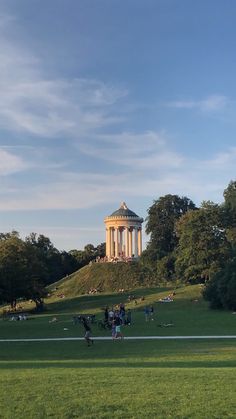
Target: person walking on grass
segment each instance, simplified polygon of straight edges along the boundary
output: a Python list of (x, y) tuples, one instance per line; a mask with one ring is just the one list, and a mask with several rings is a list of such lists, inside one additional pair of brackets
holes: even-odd
[(94, 343), (93, 339), (91, 339), (91, 329), (85, 317), (82, 317), (82, 323), (84, 327), (85, 331), (85, 337), (84, 335), (85, 341), (86, 341), (88, 346), (92, 346), (90, 345)]

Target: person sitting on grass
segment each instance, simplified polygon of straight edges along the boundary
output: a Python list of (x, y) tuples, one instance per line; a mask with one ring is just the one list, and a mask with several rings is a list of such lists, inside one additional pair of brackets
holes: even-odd
[(85, 341), (86, 341), (88, 346), (92, 346), (90, 345), (94, 343), (93, 339), (91, 339), (91, 329), (87, 322), (86, 318), (84, 317), (83, 316), (81, 320), (85, 330), (85, 337), (84, 335)]
[(58, 321), (59, 320), (55, 317), (53, 317), (50, 321), (49, 319), (49, 323), (54, 323)]

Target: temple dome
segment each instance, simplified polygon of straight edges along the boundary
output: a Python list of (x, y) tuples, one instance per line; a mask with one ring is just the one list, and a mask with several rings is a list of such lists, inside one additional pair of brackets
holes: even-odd
[(112, 213), (109, 217), (134, 217), (139, 218), (137, 214), (130, 210), (127, 206), (125, 202), (122, 202), (120, 208)]

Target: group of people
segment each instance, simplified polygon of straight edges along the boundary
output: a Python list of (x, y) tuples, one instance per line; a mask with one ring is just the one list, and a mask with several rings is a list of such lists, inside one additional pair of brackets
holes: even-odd
[(113, 306), (110, 308), (107, 306), (104, 311), (104, 321), (105, 323), (110, 325), (111, 326), (112, 338), (114, 340), (119, 338), (122, 339), (123, 335), (121, 329), (122, 325), (131, 325), (132, 320), (131, 315), (131, 311), (130, 309), (126, 310), (124, 303), (120, 303), (119, 306), (118, 306), (114, 308)]
[(19, 315), (15, 315), (11, 316), (9, 320), (12, 321), (19, 321), (28, 320), (28, 318), (26, 314), (17, 314)]
[(173, 302), (174, 298), (175, 294), (176, 295), (174, 291), (173, 293), (171, 293), (167, 296), (160, 299), (159, 298), (159, 302), (165, 302), (163, 303), (169, 302)]
[(107, 323), (112, 324), (114, 321), (116, 324), (125, 325), (131, 325), (131, 311), (130, 309), (126, 310), (125, 305), (124, 303), (120, 303), (119, 305), (115, 307), (113, 305), (110, 309), (108, 306), (104, 309), (104, 322)]
[[(131, 309), (126, 310), (124, 303), (120, 303), (120, 305), (114, 308), (113, 305), (110, 309), (107, 305), (104, 310), (104, 324), (109, 325), (112, 335), (112, 340), (119, 339), (123, 339), (123, 335), (121, 329), (123, 325), (131, 325), (132, 320), (131, 315)], [(84, 328), (85, 332), (84, 338), (88, 346), (91, 346), (94, 342), (91, 336), (91, 328), (88, 319), (84, 316), (81, 317), (81, 322)]]

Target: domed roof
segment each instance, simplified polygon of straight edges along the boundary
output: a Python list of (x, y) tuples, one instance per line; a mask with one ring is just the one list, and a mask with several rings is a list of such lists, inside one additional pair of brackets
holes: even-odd
[(127, 217), (134, 217), (139, 218), (137, 214), (130, 210), (127, 206), (125, 202), (122, 202), (120, 208), (112, 213), (109, 217), (118, 217), (122, 216)]

